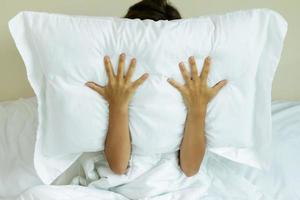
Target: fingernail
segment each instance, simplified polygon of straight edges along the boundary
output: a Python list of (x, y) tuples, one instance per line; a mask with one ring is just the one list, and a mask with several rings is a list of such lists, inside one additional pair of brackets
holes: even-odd
[(106, 55), (104, 58), (105, 61), (108, 62), (109, 58), (110, 57)]
[(143, 77), (144, 81), (145, 80), (147, 79), (149, 75), (148, 74), (144, 74)]
[(179, 64), (180, 67), (183, 67), (184, 65), (183, 61), (182, 63), (181, 61)]
[(211, 59), (209, 55), (207, 58), (206, 56), (206, 61), (210, 63)]
[(172, 78), (168, 78), (167, 81), (170, 81), (168, 82), (175, 80)]
[(121, 58), (125, 58), (125, 53), (123, 53), (119, 56), (121, 56)]
[(134, 58), (132, 58), (132, 63), (135, 64), (136, 64), (136, 59)]

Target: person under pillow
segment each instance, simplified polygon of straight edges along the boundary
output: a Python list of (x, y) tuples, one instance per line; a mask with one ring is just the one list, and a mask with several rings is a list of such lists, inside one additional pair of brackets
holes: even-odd
[[(87, 82), (86, 85), (101, 95), (109, 103), (109, 122), (105, 145), (104, 153), (110, 168), (115, 173), (120, 175), (127, 172), (129, 165), (128, 165), (131, 155), (131, 145), (130, 132), (128, 124), (128, 108), (131, 98), (138, 87), (146, 81), (148, 74), (144, 74), (138, 79), (134, 81), (131, 80), (133, 74), (136, 67), (136, 59), (132, 58), (127, 72), (124, 72), (124, 68), (126, 56), (123, 52), (119, 58), (118, 68), (117, 72), (113, 72), (112, 64), (108, 56), (104, 56), (104, 63), (108, 79), (108, 83), (105, 87), (93, 82)], [(205, 136), (204, 131), (206, 111), (208, 102), (215, 97), (218, 93), (225, 85), (227, 81), (223, 80), (219, 82), (211, 88), (207, 86), (207, 79), (210, 68), (211, 58), (207, 57), (204, 62), (203, 69), (199, 75), (195, 60), (192, 55), (189, 60), (191, 74), (187, 70), (182, 61), (179, 65), (180, 70), (185, 82), (184, 86), (180, 84), (173, 79), (169, 77), (168, 82), (181, 93), (187, 108), (187, 115), (183, 138), (178, 152), (179, 164), (182, 171), (187, 177), (197, 174), (205, 153)], [(161, 20), (169, 20), (182, 19), (179, 11), (165, 0), (143, 0), (130, 7), (125, 17), (131, 19), (137, 18), (142, 20), (149, 19), (156, 21)]]

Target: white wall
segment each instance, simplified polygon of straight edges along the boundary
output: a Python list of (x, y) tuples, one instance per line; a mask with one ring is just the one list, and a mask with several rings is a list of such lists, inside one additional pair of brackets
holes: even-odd
[[(32, 90), (26, 78), (26, 74), (24, 65), (15, 47), (12, 39), (9, 33), (7, 25), (8, 20), (14, 16), (20, 11), (25, 10), (55, 12), (69, 14), (108, 16), (106, 15), (116, 16), (123, 16), (126, 12), (128, 7), (138, 1), (130, 0), (39, 0), (0, 0), (0, 101), (32, 96), (34, 95)], [(205, 15), (218, 13), (222, 13), (235, 10), (261, 7), (274, 9), (282, 14), (287, 20), (289, 24), (289, 28), (283, 53), (281, 62), (274, 81), (273, 90), (273, 99), (279, 99), (300, 100), (300, 87), (299, 85), (300, 77), (300, 0), (210, 0), (206, 1), (202, 0), (173, 0), (172, 2), (180, 11), (185, 18), (193, 16)]]

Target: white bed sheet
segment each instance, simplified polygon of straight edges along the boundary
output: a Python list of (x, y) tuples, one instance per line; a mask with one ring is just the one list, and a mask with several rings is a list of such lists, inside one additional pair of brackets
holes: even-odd
[[(272, 105), (273, 123), (273, 156), (272, 163), (268, 171), (261, 171), (242, 165), (230, 161), (223, 158), (212, 155), (209, 167), (214, 168), (218, 164), (223, 165), (221, 169), (214, 174), (214, 184), (207, 187), (200, 185), (193, 185), (184, 189), (179, 190), (149, 198), (140, 198), (144, 200), (150, 199), (152, 200), (201, 199), (265, 199), (288, 200), (296, 200), (300, 199), (300, 159), (299, 155), (300, 151), (300, 102), (275, 101)], [(61, 199), (65, 200), (74, 199), (99, 199), (128, 199), (118, 194), (102, 190), (79, 186), (68, 186), (40, 186), (34, 187), (26, 191), (17, 198), (21, 200), (46, 200)], [(248, 195), (243, 197), (238, 195), (248, 193)], [(66, 180), (71, 178), (67, 178), (62, 176)], [(75, 176), (73, 175), (69, 173), (69, 176)], [(247, 191), (243, 191), (246, 187)], [(231, 195), (235, 193), (235, 196)]]
[(33, 162), (33, 158), (35, 139), (35, 133), (37, 125), (37, 103), (35, 98), (27, 98), (25, 99), (21, 99), (14, 101), (0, 102), (0, 197), (15, 196), (26, 189), (35, 185), (42, 184), (34, 168)]

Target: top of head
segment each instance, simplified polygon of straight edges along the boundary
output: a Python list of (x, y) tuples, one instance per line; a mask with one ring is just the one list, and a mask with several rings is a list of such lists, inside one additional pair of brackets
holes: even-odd
[(133, 5), (129, 8), (127, 14), (123, 17), (127, 18), (132, 19), (138, 18), (143, 20), (146, 19), (150, 19), (155, 21), (162, 20), (168, 20), (181, 19), (181, 16), (178, 10), (167, 2), (167, 0), (143, 0)]

